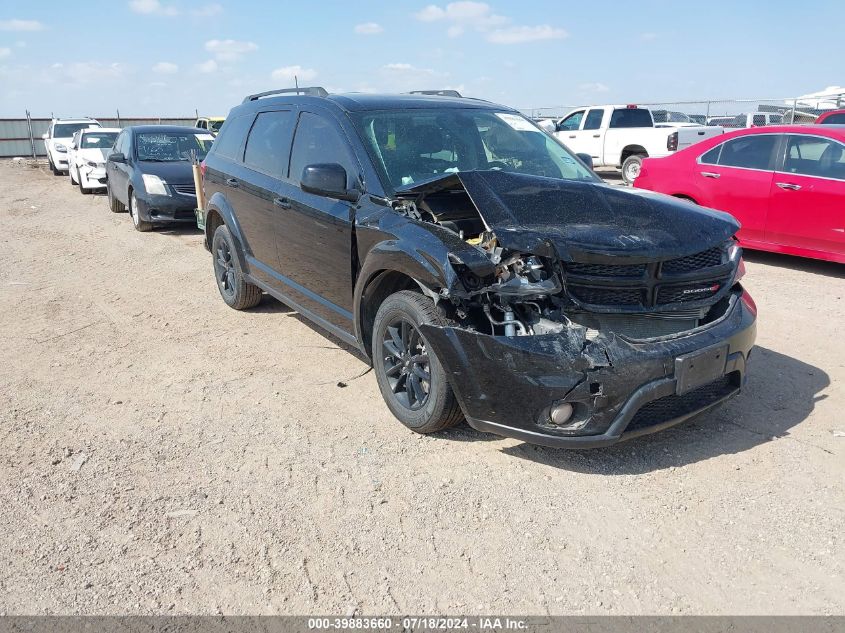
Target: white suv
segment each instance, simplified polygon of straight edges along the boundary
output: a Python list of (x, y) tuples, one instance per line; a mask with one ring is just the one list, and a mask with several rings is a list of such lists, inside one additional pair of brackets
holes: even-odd
[(49, 165), (53, 173), (57, 175), (68, 172), (68, 147), (75, 132), (81, 129), (93, 127), (101, 127), (99, 122), (91, 118), (81, 119), (52, 119), (48, 131), (41, 137), (44, 141)]

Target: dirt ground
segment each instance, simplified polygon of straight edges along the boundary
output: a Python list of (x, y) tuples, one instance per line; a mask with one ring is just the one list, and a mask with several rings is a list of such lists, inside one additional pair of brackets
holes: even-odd
[(104, 195), (83, 195), (42, 166), (0, 162), (0, 488), (0, 614), (326, 613), (681, 614), (845, 614), (845, 418), (845, 318), (845, 266), (749, 253), (747, 285), (759, 305), (759, 336), (746, 391), (724, 407), (685, 425), (607, 449), (576, 452), (539, 448), (461, 427), (434, 437), (415, 436), (390, 416), (365, 362), (273, 299), (244, 314), (230, 309), (220, 300), (199, 232), (187, 229), (137, 233), (126, 215), (111, 214)]

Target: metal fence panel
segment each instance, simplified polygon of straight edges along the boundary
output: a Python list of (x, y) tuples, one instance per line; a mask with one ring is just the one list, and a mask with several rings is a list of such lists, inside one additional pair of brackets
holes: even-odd
[[(32, 156), (34, 145), (35, 156), (47, 156), (42, 135), (48, 131), (51, 119), (47, 118), (31, 118), (32, 130), (32, 139), (30, 139), (29, 124), (26, 118), (18, 119), (0, 119), (0, 157)], [(192, 117), (119, 117), (94, 117), (103, 127), (124, 127), (132, 125), (153, 125), (157, 124), (193, 126), (196, 119)]]

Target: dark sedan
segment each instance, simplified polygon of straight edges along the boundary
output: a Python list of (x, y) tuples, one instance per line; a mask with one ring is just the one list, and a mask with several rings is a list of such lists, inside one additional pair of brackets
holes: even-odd
[(190, 127), (151, 125), (125, 128), (118, 136), (107, 162), (107, 187), (110, 209), (116, 213), (128, 210), (137, 231), (149, 231), (156, 225), (176, 223), (195, 224), (196, 193), (190, 159), (195, 155), (198, 160), (204, 159), (214, 140), (209, 133)]

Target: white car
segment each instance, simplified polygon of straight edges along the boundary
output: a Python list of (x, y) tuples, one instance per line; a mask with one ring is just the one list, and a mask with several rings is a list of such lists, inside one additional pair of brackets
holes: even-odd
[(693, 124), (679, 125), (669, 123), (656, 125), (649, 109), (631, 105), (600, 105), (577, 108), (556, 123), (554, 135), (575, 153), (590, 155), (595, 167), (614, 167), (621, 170), (624, 182), (630, 185), (638, 175), (643, 159), (650, 157), (663, 157), (710, 137), (724, 133), (722, 127), (707, 127)]
[(57, 119), (53, 118), (47, 132), (42, 137), (45, 145), (49, 166), (55, 176), (68, 171), (67, 150), (75, 132), (81, 129), (92, 127), (101, 127), (100, 123), (93, 118), (71, 119)]
[(86, 128), (78, 130), (74, 135), (68, 149), (68, 171), (71, 184), (77, 185), (83, 194), (106, 187), (106, 178), (105, 163), (117, 136), (121, 130), (117, 128)]

